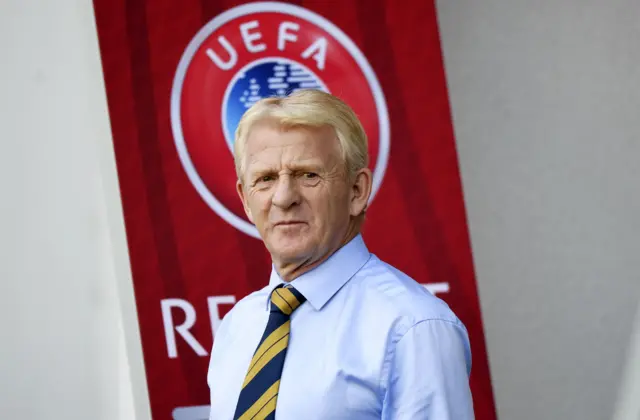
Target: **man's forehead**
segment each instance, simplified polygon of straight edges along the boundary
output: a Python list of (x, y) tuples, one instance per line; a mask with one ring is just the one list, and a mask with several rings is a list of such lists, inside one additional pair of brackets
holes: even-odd
[(286, 129), (278, 126), (262, 124), (252, 129), (247, 139), (246, 152), (251, 162), (260, 155), (272, 155), (273, 157), (287, 155), (291, 158), (306, 160), (320, 160), (331, 156), (336, 149), (337, 139), (331, 128), (295, 127)]
[(284, 165), (291, 168), (321, 168), (331, 163), (328, 159), (323, 159), (317, 156), (306, 158), (293, 156), (290, 158), (282, 158), (275, 156), (267, 157), (259, 155), (254, 155), (249, 158), (248, 165), (248, 169), (253, 172), (271, 169), (277, 169)]

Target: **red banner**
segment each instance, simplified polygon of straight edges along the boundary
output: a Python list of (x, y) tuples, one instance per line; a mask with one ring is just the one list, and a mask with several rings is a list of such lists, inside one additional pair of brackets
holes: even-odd
[(351, 104), (361, 120), (369, 137), (374, 191), (363, 234), (370, 251), (411, 276), (448, 303), (469, 329), (473, 359), (471, 381), (476, 418), (486, 420), (496, 419), (461, 188), (434, 4), (421, 0), (401, 2), (390, 0), (266, 2), (171, 0), (94, 0), (141, 334), (153, 419), (208, 419), (208, 391), (206, 380), (209, 352), (222, 316), (243, 296), (266, 285), (271, 267), (269, 257), (236, 196), (232, 153), (233, 133), (242, 113), (258, 99), (309, 87), (329, 91)]

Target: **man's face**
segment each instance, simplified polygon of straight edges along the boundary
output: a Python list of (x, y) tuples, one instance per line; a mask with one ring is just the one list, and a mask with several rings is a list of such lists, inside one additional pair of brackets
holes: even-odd
[(346, 235), (350, 220), (351, 193), (338, 139), (331, 128), (296, 128), (285, 130), (272, 123), (265, 122), (254, 126), (249, 135), (245, 149), (244, 174), (238, 185), (238, 191), (250, 220), (255, 224), (266, 246), (273, 258), (281, 263), (306, 263), (316, 261), (337, 248)]

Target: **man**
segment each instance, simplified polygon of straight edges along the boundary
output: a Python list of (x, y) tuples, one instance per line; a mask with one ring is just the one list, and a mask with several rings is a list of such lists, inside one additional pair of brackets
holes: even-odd
[(262, 99), (246, 112), (237, 128), (234, 151), (238, 179), (237, 190), (248, 218), (254, 223), (274, 263), (268, 286), (244, 298), (224, 317), (214, 340), (208, 376), (211, 393), (211, 419), (269, 419), (288, 420), (343, 419), (358, 420), (380, 419), (473, 420), (472, 400), (468, 382), (471, 363), (469, 340), (464, 326), (443, 301), (435, 297), (411, 278), (370, 254), (360, 234), (372, 185), (372, 174), (368, 167), (367, 138), (353, 111), (336, 97), (316, 90), (302, 90), (287, 97)]

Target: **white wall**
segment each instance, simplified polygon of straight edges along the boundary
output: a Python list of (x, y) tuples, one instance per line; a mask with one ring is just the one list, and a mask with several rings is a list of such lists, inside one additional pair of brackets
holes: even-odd
[(611, 418), (619, 389), (635, 312), (640, 294), (640, 31), (640, 3), (636, 0), (549, 0), (543, 1), (453, 0), (437, 2), (449, 85), (489, 353), (500, 418), (504, 420), (564, 419), (599, 420)]
[(130, 297), (130, 281), (100, 63), (91, 1), (3, 0), (0, 6), (0, 173), (0, 317), (3, 323), (0, 341), (0, 419), (109, 420), (134, 418), (133, 389), (136, 397), (138, 420), (149, 418), (140, 358), (133, 358), (131, 368), (136, 378), (132, 389), (117, 289), (116, 274), (122, 285), (124, 313), (128, 320), (130, 355), (140, 355)]

